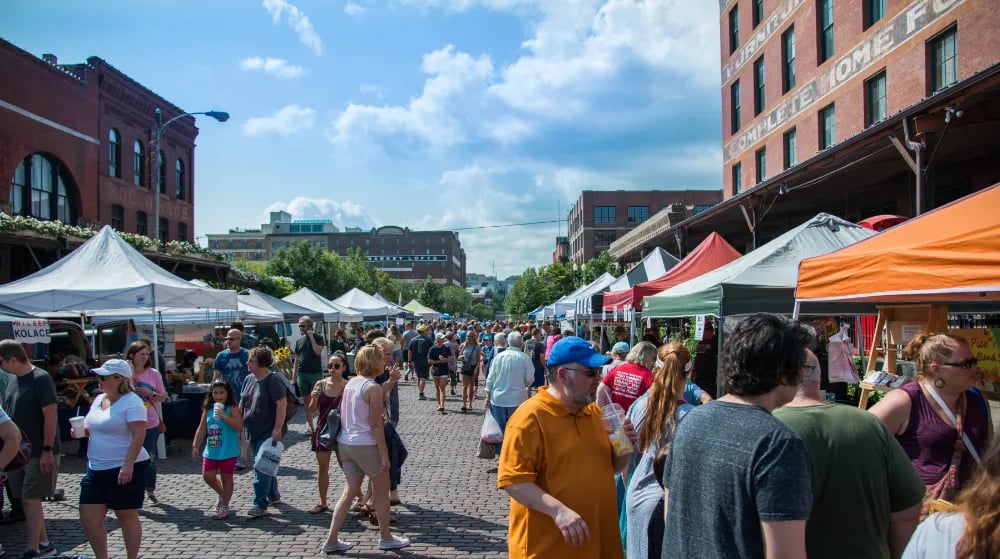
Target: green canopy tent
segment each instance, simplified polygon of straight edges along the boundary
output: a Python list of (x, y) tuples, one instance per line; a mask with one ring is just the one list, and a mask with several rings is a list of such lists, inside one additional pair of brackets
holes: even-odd
[(794, 297), (799, 263), (804, 259), (829, 253), (874, 235), (873, 231), (828, 214), (822, 213), (734, 261), (721, 267), (656, 294), (643, 298), (643, 317), (668, 318), (710, 315), (719, 317), (764, 312), (792, 314), (794, 306)]

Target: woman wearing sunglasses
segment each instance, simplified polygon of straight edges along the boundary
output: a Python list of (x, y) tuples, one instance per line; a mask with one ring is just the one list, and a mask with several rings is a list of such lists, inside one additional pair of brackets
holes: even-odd
[(328, 504), (329, 472), (331, 452), (319, 444), (319, 437), (324, 432), (329, 412), (335, 407), (339, 405), (346, 383), (345, 378), (348, 368), (347, 360), (343, 353), (337, 352), (330, 356), (328, 363), (328, 377), (323, 378), (314, 385), (309, 406), (310, 413), (318, 411), (316, 426), (311, 438), (313, 452), (315, 452), (318, 466), (318, 486), (320, 501), (310, 512), (315, 515), (330, 510)]
[(992, 422), (989, 415), (989, 408), (980, 392), (972, 389), (982, 382), (982, 374), (966, 340), (958, 336), (925, 333), (911, 339), (903, 355), (916, 363), (917, 382), (908, 383), (889, 393), (869, 410), (880, 418), (901, 444), (927, 488), (922, 518), (927, 515), (929, 503), (936, 499), (953, 501), (959, 491), (971, 478), (992, 435)]

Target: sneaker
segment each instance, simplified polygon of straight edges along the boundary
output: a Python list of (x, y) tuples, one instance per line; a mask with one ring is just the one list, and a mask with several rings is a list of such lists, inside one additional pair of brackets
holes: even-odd
[(267, 512), (267, 508), (262, 508), (254, 506), (247, 513), (249, 517), (254, 518), (258, 518), (264, 516)]
[(399, 549), (404, 548), (410, 545), (410, 539), (397, 536), (393, 536), (391, 540), (387, 541), (380, 541), (378, 546), (380, 550), (386, 550)]
[(493, 474), (498, 473), (498, 468), (497, 466), (493, 466), (489, 468), (488, 467), (487, 472), (489, 474)]
[(280, 497), (278, 498), (269, 500), (269, 506), (274, 507), (280, 506), (282, 503)]
[(37, 557), (49, 557), (58, 555), (59, 553), (52, 542), (50, 540), (45, 546), (39, 545), (38, 553)]
[(339, 539), (335, 542), (337, 543), (331, 546), (325, 543), (321, 547), (321, 552), (323, 553), (330, 554), (343, 551), (347, 551), (354, 546), (350, 543)]
[(418, 400), (425, 400), (427, 399), (423, 393), (420, 393), (418, 396)]
[(154, 493), (147, 493), (147, 498), (149, 501), (153, 506), (157, 506), (159, 505), (159, 501), (157, 497)]

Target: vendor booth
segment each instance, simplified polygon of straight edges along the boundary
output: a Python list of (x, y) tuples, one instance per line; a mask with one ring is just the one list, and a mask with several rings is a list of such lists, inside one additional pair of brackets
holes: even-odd
[(388, 322), (390, 318), (398, 316), (404, 316), (407, 311), (395, 305), (380, 300), (372, 296), (357, 288), (353, 288), (339, 297), (335, 298), (333, 302), (352, 309), (361, 312), (365, 321), (383, 320)]
[(412, 313), (419, 319), (427, 321), (435, 320), (441, 317), (440, 313), (422, 304), (415, 299), (413, 299), (402, 307)]
[(323, 322), (330, 323), (336, 323), (343, 322), (347, 323), (360, 322), (364, 319), (362, 313), (336, 303), (303, 286), (303, 288), (283, 298), (284, 301), (318, 312), (323, 312)]

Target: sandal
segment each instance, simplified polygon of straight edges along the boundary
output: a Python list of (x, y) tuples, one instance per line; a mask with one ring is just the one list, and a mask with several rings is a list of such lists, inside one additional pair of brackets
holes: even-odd
[(358, 501), (357, 501), (353, 504), (349, 510), (351, 511), (349, 512), (361, 512), (367, 508), (359, 499)]
[(230, 517), (232, 513), (231, 509), (227, 507), (219, 507), (218, 511), (211, 518), (215, 520), (224, 520)]
[(319, 504), (314, 507), (314, 508), (310, 510), (310, 514), (319, 514), (324, 512), (328, 512), (330, 509), (325, 505)]

